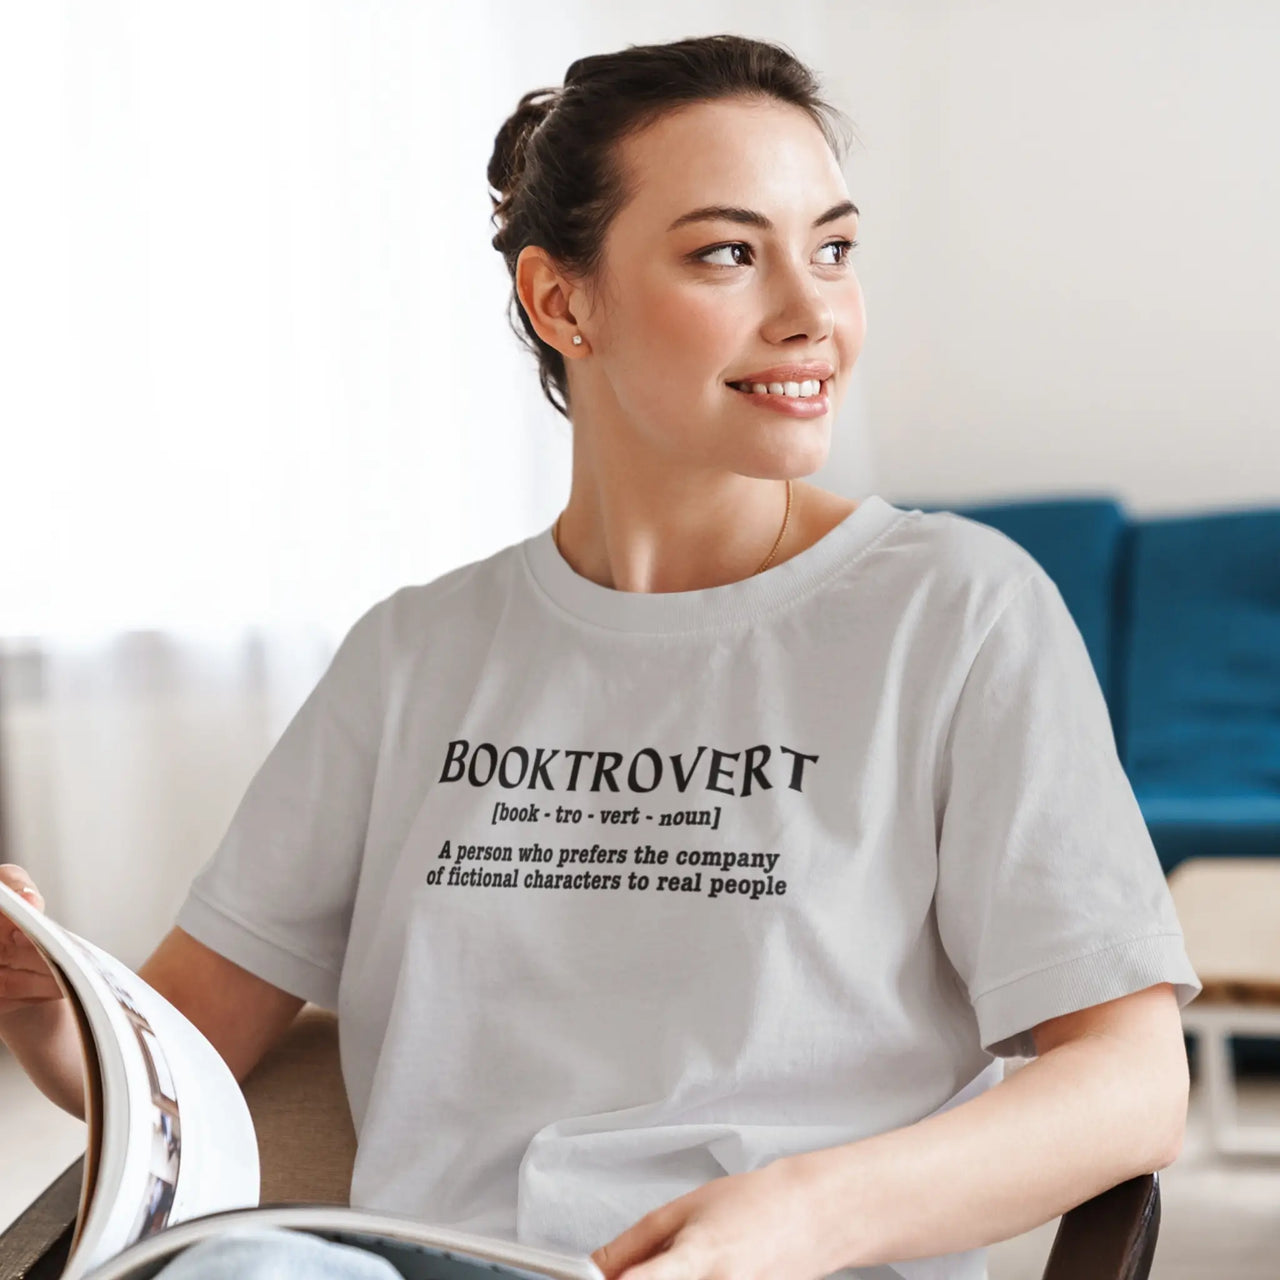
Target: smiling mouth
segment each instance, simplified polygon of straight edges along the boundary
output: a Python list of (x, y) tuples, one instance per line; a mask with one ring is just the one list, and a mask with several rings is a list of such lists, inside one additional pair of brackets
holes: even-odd
[[(814, 399), (829, 394), (831, 385), (833, 379), (829, 377), (825, 380), (807, 379), (799, 381), (819, 381), (818, 391), (812, 396), (786, 396), (782, 393), (766, 392), (779, 398), (794, 399)], [(744, 394), (762, 394), (751, 390), (754, 385), (770, 385), (768, 384), (757, 384), (741, 381), (737, 382), (729, 381), (725, 385)]]

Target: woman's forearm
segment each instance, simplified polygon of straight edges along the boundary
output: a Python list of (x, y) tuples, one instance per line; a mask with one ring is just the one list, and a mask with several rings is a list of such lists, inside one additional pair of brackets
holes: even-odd
[(871, 1266), (965, 1250), (994, 1243), (1032, 1229), (1123, 1180), (1168, 1166), (1180, 1150), (1186, 1111), (1185, 1076), (1179, 1092), (1177, 1068), (1153, 1071), (1151, 1060), (1116, 1039), (1088, 1036), (1056, 1046), (976, 1098), (909, 1126), (848, 1144), (785, 1158), (789, 1173), (801, 1180), (819, 1237), (830, 1242), (830, 1272), (849, 1266)]

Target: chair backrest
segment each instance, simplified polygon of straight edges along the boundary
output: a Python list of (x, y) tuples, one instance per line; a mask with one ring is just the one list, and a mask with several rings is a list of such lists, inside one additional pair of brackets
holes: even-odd
[(265, 1055), (242, 1084), (258, 1138), (261, 1179), (260, 1203), (348, 1203), (357, 1140), (340, 1067), (336, 1015), (309, 1003), (304, 1006), (282, 1038)]
[(1148, 1280), (1158, 1236), (1160, 1217), (1159, 1174), (1152, 1172), (1129, 1179), (1100, 1193), (1062, 1216), (1041, 1280)]

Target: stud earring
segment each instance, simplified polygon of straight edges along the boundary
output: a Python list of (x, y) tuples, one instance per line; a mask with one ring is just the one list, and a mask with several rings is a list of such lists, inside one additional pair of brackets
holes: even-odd
[(580, 334), (573, 334), (572, 341), (574, 345), (581, 345), (583, 339)]

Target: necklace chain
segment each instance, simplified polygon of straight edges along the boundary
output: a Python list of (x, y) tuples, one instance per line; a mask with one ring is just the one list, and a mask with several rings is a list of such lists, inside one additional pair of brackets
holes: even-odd
[[(789, 478), (786, 482), (786, 506), (783, 523), (771, 550), (754, 574), (758, 574), (764, 570), (773, 559), (787, 530), (792, 504), (792, 482)], [(560, 548), (559, 537), (559, 527), (563, 512), (557, 518), (553, 527), (553, 541), (558, 552)]]

